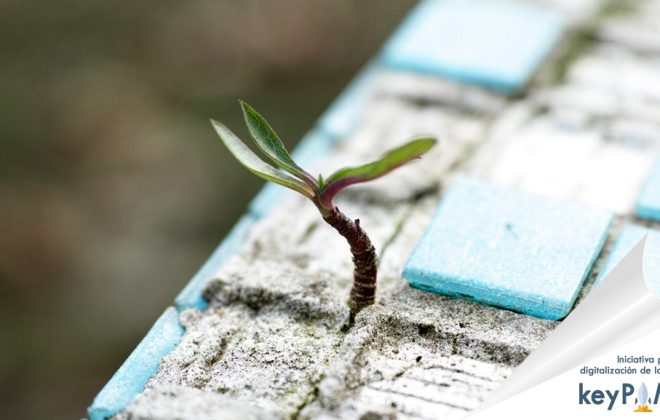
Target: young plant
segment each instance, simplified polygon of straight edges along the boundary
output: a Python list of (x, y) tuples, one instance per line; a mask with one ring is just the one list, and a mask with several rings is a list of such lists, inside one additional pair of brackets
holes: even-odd
[(339, 169), (326, 178), (320, 176), (314, 177), (294, 162), (280, 139), (264, 118), (245, 102), (239, 101), (250, 133), (258, 148), (276, 167), (270, 165), (262, 160), (222, 123), (211, 120), (213, 127), (225, 145), (240, 163), (257, 176), (296, 191), (311, 200), (318, 209), (323, 219), (348, 241), (353, 256), (354, 268), (354, 280), (348, 303), (351, 315), (351, 323), (357, 313), (364, 308), (374, 303), (377, 277), (377, 254), (369, 238), (360, 225), (359, 218), (354, 221), (343, 214), (333, 203), (334, 196), (348, 186), (373, 180), (423, 155), (437, 143), (434, 138), (418, 138), (385, 153), (380, 159), (364, 165)]

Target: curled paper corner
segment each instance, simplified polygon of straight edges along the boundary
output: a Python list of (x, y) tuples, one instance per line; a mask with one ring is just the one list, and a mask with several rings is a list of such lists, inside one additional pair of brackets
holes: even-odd
[(480, 407), (469, 415), (471, 419), (490, 418), (490, 409), (515, 396), (554, 378), (563, 373), (620, 346), (635, 340), (653, 331), (660, 329), (660, 300), (649, 289), (644, 280), (643, 263), (646, 234), (630, 251), (569, 315), (511, 375)]

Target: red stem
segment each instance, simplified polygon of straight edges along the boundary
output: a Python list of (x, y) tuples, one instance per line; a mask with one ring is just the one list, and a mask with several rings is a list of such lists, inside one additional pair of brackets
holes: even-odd
[(359, 311), (375, 302), (375, 298), (377, 275), (377, 265), (378, 261), (375, 249), (367, 235), (361, 227), (358, 219), (354, 221), (350, 219), (342, 213), (335, 207), (328, 208), (317, 202), (317, 205), (325, 221), (334, 228), (346, 239), (349, 244), (353, 257), (353, 261), (355, 266), (354, 273), (354, 280), (349, 299), (348, 304), (351, 311), (351, 322)]

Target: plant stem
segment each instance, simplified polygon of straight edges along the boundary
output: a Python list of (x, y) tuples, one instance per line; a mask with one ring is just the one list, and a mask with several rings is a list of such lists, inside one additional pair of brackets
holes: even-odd
[(339, 211), (337, 207), (328, 208), (323, 206), (318, 206), (323, 218), (328, 224), (334, 228), (346, 239), (350, 246), (355, 267), (354, 272), (354, 280), (348, 303), (351, 313), (351, 317), (349, 323), (352, 324), (358, 312), (375, 302), (375, 298), (377, 275), (377, 255), (375, 249), (367, 235), (361, 227), (358, 218), (354, 221), (349, 218)]

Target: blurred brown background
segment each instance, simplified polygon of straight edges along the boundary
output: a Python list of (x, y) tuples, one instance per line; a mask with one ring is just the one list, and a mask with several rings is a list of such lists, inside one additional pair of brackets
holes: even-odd
[(245, 137), (236, 98), (245, 98), (268, 118), (292, 147), (398, 23), (415, 1), (361, 0), (139, 1), (67, 1), (3, 0), (0, 9), (0, 418), (79, 418), (98, 391), (233, 224), (262, 184), (231, 159), (208, 125), (208, 117), (219, 118)]

